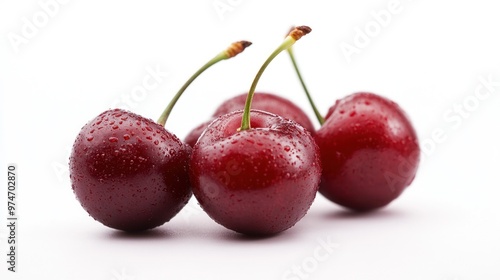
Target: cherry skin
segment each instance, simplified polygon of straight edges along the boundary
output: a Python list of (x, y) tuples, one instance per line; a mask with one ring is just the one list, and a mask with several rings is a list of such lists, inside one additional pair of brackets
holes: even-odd
[[(313, 134), (315, 130), (314, 126), (305, 112), (299, 107), (288, 99), (269, 93), (255, 93), (252, 103), (252, 108), (255, 109), (269, 112), (294, 121), (301, 125)], [(212, 117), (212, 119), (201, 124), (194, 129), (186, 136), (185, 141), (188, 144), (193, 147), (194, 145), (208, 125), (217, 117), (234, 111), (240, 110), (244, 107), (248, 93), (244, 93), (229, 99), (222, 103), (216, 110)]]
[(184, 142), (188, 144), (189, 146), (194, 147), (194, 146), (202, 134), (211, 123), (212, 122), (213, 122), (215, 118), (213, 118), (200, 124), (189, 132), (187, 136), (185, 137)]
[(310, 133), (301, 126), (294, 122), (264, 111), (251, 110), (251, 129), (238, 131), (242, 120), (243, 111), (236, 111), (219, 117), (211, 123), (194, 147), (191, 159), (191, 180), (194, 194), (201, 206), (212, 219), (229, 229), (248, 235), (267, 235), (279, 233), (293, 226), (306, 214), (314, 199), (317, 191), (321, 173), (321, 167), (318, 147)]
[(102, 113), (83, 127), (75, 140), (70, 158), (70, 174), (73, 191), (84, 209), (96, 220), (109, 227), (125, 231), (140, 231), (154, 228), (167, 222), (181, 210), (192, 195), (189, 179), (189, 161), (191, 148), (163, 127), (151, 120), (130, 112), (115, 108)]
[(323, 171), (320, 186), (320, 193), (330, 200), (340, 205), (354, 210), (363, 211), (371, 210), (385, 206), (398, 197), (413, 180), (418, 168), (420, 157), (420, 150), (416, 133), (409, 119), (401, 107), (391, 100), (372, 93), (361, 92), (350, 95), (338, 101), (329, 110), (324, 123), (315, 135), (315, 139), (320, 149)]

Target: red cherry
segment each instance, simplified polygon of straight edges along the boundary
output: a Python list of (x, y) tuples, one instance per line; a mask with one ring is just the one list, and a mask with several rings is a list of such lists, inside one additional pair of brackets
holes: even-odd
[(158, 123), (130, 112), (118, 109), (105, 111), (83, 127), (75, 140), (70, 158), (70, 176), (74, 193), (84, 209), (96, 220), (109, 227), (126, 231), (138, 231), (150, 229), (159, 226), (168, 221), (178, 213), (188, 201), (192, 194), (189, 179), (189, 162), (191, 147), (183, 143), (174, 135), (163, 128), (166, 120), (179, 97), (193, 80), (205, 70), (217, 62), (235, 56), (249, 46), (251, 42), (241, 41), (235, 43), (209, 61), (189, 79), (174, 97), (160, 117)]
[(177, 214), (189, 200), (191, 193), (188, 172), (188, 166), (191, 148), (154, 121), (124, 110), (107, 110), (85, 125), (77, 136), (70, 158), (70, 171), (73, 191), (83, 207), (94, 219), (109, 227), (126, 231), (139, 231), (153, 228), (163, 224)]
[(417, 171), (420, 157), (420, 150), (416, 133), (409, 119), (401, 107), (388, 99), (372, 93), (355, 93), (337, 101), (335, 105), (330, 108), (325, 122), (315, 135), (315, 139), (320, 149), (323, 170), (320, 188), (320, 193), (330, 200), (338, 204), (351, 209), (363, 211), (375, 209), (385, 206), (398, 197), (413, 180)]
[(251, 110), (251, 129), (238, 131), (241, 124), (242, 111), (233, 112), (219, 117), (209, 126), (194, 148), (191, 160), (191, 177), (194, 194), (201, 206), (211, 218), (225, 227), (241, 233), (252, 235), (264, 235), (277, 233), (292, 227), (304, 216), (314, 200), (318, 187), (321, 172), (318, 148), (309, 132), (294, 122), (263, 111)]
[(194, 147), (191, 159), (191, 180), (193, 187), (193, 192), (201, 206), (211, 218), (225, 227), (241, 233), (255, 235), (266, 235), (278, 233), (292, 227), (306, 214), (316, 195), (321, 173), (319, 154), (318, 148), (309, 132), (297, 123), (267, 112), (255, 110), (250, 111), (253, 96), (259, 79), (267, 66), (279, 53), (292, 45), (301, 37), (311, 31), (310, 27), (302, 26), (293, 30), (285, 40), (264, 63), (257, 74), (248, 93), (243, 111), (236, 111), (219, 117), (209, 125)]
[(319, 122), (323, 126), (315, 133), (315, 139), (320, 149), (323, 170), (320, 188), (320, 193), (333, 202), (353, 210), (364, 211), (371, 210), (385, 206), (398, 197), (406, 187), (410, 185), (416, 175), (420, 158), (420, 150), (416, 133), (409, 119), (403, 110), (394, 102), (381, 96), (371, 93), (356, 93), (339, 100), (330, 109), (326, 117), (322, 117), (310, 96), (295, 59), (293, 49), (289, 47), (288, 52), (296, 72), (312, 108)]

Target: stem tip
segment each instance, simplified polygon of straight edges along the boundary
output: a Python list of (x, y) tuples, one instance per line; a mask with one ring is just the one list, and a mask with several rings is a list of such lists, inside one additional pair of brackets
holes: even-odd
[(252, 43), (248, 41), (239, 41), (232, 43), (226, 50), (228, 57), (229, 58), (233, 57), (239, 54), (244, 51), (245, 47), (246, 48), (253, 44)]
[(312, 29), (310, 27), (306, 26), (299, 26), (292, 29), (289, 34), (294, 40), (298, 40), (303, 36), (311, 32)]

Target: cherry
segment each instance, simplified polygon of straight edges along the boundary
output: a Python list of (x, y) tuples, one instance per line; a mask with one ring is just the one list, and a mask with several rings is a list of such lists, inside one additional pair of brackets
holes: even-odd
[(72, 189), (83, 208), (96, 220), (109, 227), (125, 231), (140, 231), (154, 228), (167, 222), (181, 210), (192, 195), (189, 177), (189, 160), (192, 148), (163, 127), (167, 118), (179, 97), (191, 82), (202, 72), (217, 62), (235, 56), (251, 43), (242, 41), (234, 43), (226, 50), (217, 55), (194, 74), (174, 97), (161, 116), (158, 123), (128, 111), (119, 109), (107, 110), (83, 126), (74, 143), (69, 161)]
[[(314, 133), (315, 129), (307, 114), (299, 107), (289, 100), (274, 94), (268, 93), (255, 93), (252, 102), (252, 108), (272, 113), (294, 121), (298, 123), (308, 130), (309, 132)], [(217, 117), (234, 111), (241, 110), (244, 106), (248, 93), (244, 93), (236, 96), (225, 101), (218, 107), (213, 115), (213, 118), (201, 124), (191, 131), (185, 138), (185, 142), (191, 146), (194, 146), (199, 137), (212, 121)]]
[(372, 93), (355, 93), (337, 101), (335, 105), (330, 108), (323, 125), (317, 132), (315, 139), (321, 151), (321, 156), (324, 170), (319, 192), (332, 201), (349, 208), (362, 211), (371, 210), (385, 206), (398, 197), (413, 180), (416, 174), (418, 167), (420, 152), (416, 133), (409, 119), (401, 107), (391, 100)]
[[(322, 174), (319, 192), (333, 202), (350, 209), (360, 211), (366, 211), (375, 209), (385, 206), (401, 195), (404, 189), (412, 183), (418, 168), (420, 156), (420, 150), (416, 133), (409, 118), (400, 106), (387, 98), (371, 93), (356, 93), (345, 97), (337, 101), (329, 110), (325, 118), (321, 117), (304, 84), (299, 69), (295, 67), (313, 109), (321, 126), (314, 136), (320, 149), (322, 166)], [(296, 67), (293, 53), (289, 51), (290, 56)]]
[(283, 50), (290, 46), (301, 37), (311, 31), (310, 27), (302, 26), (294, 29), (281, 45), (277, 48), (265, 62), (257, 74), (248, 93), (244, 111), (238, 111), (220, 116), (211, 123), (193, 148), (190, 176), (194, 194), (201, 206), (212, 219), (226, 228), (248, 235), (267, 235), (279, 233), (295, 225), (308, 211), (317, 193), (321, 170), (319, 151), (310, 132), (295, 122), (267, 112), (256, 110), (249, 110), (258, 80), (269, 63)]
[(128, 111), (113, 109), (102, 113), (84, 126), (76, 138), (70, 159), (70, 174), (74, 193), (84, 209), (96, 220), (109, 227), (126, 231), (137, 231), (149, 229), (162, 225), (176, 215), (192, 196), (188, 174), (188, 167), (191, 148), (161, 126), (153, 121)]

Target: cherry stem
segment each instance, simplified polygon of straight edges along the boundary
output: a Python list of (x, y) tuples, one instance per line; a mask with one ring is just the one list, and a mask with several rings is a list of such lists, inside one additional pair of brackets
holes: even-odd
[(165, 126), (167, 120), (170, 114), (178, 100), (183, 93), (192, 82), (202, 73), (213, 65), (219, 62), (233, 57), (244, 51), (243, 50), (247, 47), (251, 45), (252, 43), (248, 41), (239, 41), (233, 43), (226, 49), (218, 54), (204, 65), (191, 76), (179, 90), (174, 96), (161, 115), (158, 120), (157, 123), (163, 126)]
[(294, 56), (293, 48), (292, 46), (287, 49), (288, 53), (292, 62), (294, 68), (300, 81), (300, 82), (309, 102), (320, 125), (324, 124), (325, 120), (317, 108), (311, 96), (303, 79)]
[(307, 34), (311, 31), (311, 28), (304, 26), (298, 26), (293, 29), (278, 48), (270, 55), (261, 67), (255, 77), (248, 93), (243, 113), (241, 125), (238, 131), (247, 130), (251, 128), (250, 123), (250, 110), (252, 101), (255, 91), (258, 82), (264, 71), (270, 63), (278, 54), (292, 46), (293, 44), (303, 36)]

